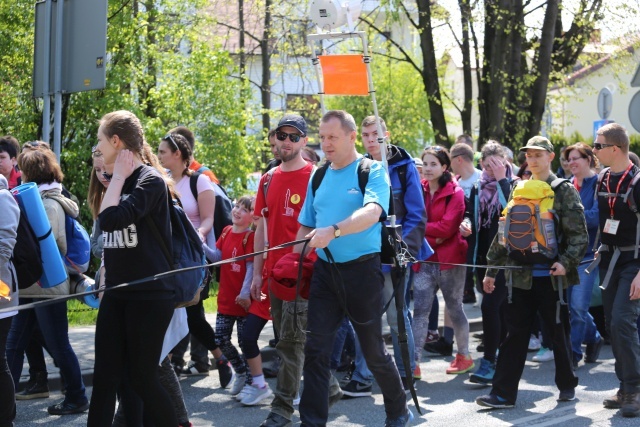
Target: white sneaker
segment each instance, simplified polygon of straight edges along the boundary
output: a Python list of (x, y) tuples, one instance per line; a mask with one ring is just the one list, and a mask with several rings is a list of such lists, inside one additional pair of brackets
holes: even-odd
[(531, 335), (528, 347), (528, 351), (536, 351), (540, 349), (541, 349), (541, 343), (539, 339), (534, 335)]
[(549, 361), (554, 360), (554, 356), (553, 351), (544, 347), (541, 347), (537, 354), (533, 356), (532, 360), (535, 362), (545, 362)]
[(230, 393), (233, 397), (240, 393), (245, 385), (247, 374), (245, 373), (239, 373), (241, 374), (236, 374), (232, 385), (230, 389)]
[(298, 406), (300, 402), (301, 398), (299, 392), (298, 392), (293, 400), (293, 406)]
[(251, 391), (252, 386), (248, 384), (245, 384), (241, 391), (236, 395), (235, 394), (235, 399), (239, 402), (241, 402), (244, 397)]
[(266, 383), (263, 389), (252, 385), (245, 396), (241, 401), (242, 405), (249, 406), (257, 405), (264, 400), (272, 396), (274, 394)]

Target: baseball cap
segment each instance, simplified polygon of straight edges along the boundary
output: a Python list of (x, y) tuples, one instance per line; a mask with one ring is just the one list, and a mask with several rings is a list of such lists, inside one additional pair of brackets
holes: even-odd
[(303, 136), (307, 136), (307, 126), (306, 122), (304, 118), (298, 115), (291, 114), (287, 114), (280, 120), (276, 129), (277, 130), (283, 127), (288, 126), (293, 127), (299, 131)]
[(414, 160), (415, 166), (417, 167), (421, 167), (423, 166), (423, 162), (420, 158), (416, 157), (412, 159)]
[(553, 153), (554, 151), (552, 143), (546, 138), (542, 136), (535, 136), (528, 141), (525, 147), (520, 148), (520, 151), (526, 151), (530, 149), (535, 150), (544, 150)]

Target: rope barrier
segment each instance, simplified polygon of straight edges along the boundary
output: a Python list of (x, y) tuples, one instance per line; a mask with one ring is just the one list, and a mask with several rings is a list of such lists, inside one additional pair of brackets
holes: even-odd
[[(0, 314), (31, 309), (87, 296), (111, 291), (117, 289), (121, 289), (166, 278), (185, 271), (189, 271), (201, 268), (205, 268), (214, 267), (247, 259), (252, 258), (258, 255), (308, 242), (311, 239), (300, 239), (278, 245), (270, 248), (204, 265), (172, 270), (132, 281), (120, 284), (107, 288), (78, 293), (71, 294), (11, 307), (0, 309)], [(405, 249), (399, 254), (399, 258), (402, 263), (425, 264), (435, 264), (468, 267), (488, 269), (517, 270), (556, 270), (552, 268), (544, 268), (532, 266), (501, 266), (451, 263), (435, 261), (429, 261), (417, 260)], [(580, 263), (581, 264), (590, 263), (594, 260), (587, 260)], [(85, 309), (87, 311), (94, 309)]]

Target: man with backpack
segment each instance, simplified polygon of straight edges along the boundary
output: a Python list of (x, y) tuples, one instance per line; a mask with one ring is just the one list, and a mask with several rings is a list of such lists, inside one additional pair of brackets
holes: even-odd
[(636, 205), (640, 199), (640, 186), (636, 184), (640, 177), (640, 169), (629, 160), (629, 137), (623, 126), (613, 123), (601, 127), (597, 132), (597, 138), (594, 144), (594, 151), (599, 160), (608, 167), (601, 172), (598, 178), (597, 193), (600, 216), (600, 245), (597, 252), (607, 332), (610, 334), (612, 348), (615, 359), (615, 371), (620, 383), (620, 387), (616, 394), (603, 402), (605, 408), (620, 409), (624, 417), (640, 417), (640, 348), (638, 337), (637, 321), (640, 310), (640, 261), (639, 257), (640, 237), (640, 214)]
[[(407, 245), (412, 257), (421, 260), (425, 259), (429, 251), (428, 245), (424, 236), (425, 232), (426, 216), (423, 193), (418, 172), (414, 166), (413, 158), (402, 148), (388, 143), (387, 148), (388, 169), (393, 191), (396, 223), (402, 225), (402, 239)], [(411, 372), (405, 372), (398, 337), (398, 316), (395, 301), (391, 301), (386, 312), (394, 349), (394, 356), (405, 390), (409, 390), (409, 382), (413, 380), (413, 373), (416, 369), (414, 354), (415, 346), (406, 305), (402, 314), (405, 323)], [(352, 397), (371, 396), (373, 376), (366, 364), (360, 345), (356, 344), (355, 369), (348, 384), (342, 386), (343, 394)], [(375, 116), (367, 116), (361, 124), (362, 142), (367, 153), (366, 157), (378, 161), (382, 160), (381, 147), (378, 138)], [(384, 280), (383, 303), (387, 303), (394, 294), (394, 286), (392, 282), (390, 265), (383, 265)], [(401, 285), (403, 289), (400, 294), (405, 295), (405, 289), (408, 283), (409, 273), (405, 269)], [(383, 119), (379, 118), (381, 129), (386, 139), (390, 134)]]
[[(381, 163), (360, 157), (355, 148), (357, 128), (352, 115), (344, 111), (329, 111), (320, 119), (319, 138), (328, 163), (314, 173), (299, 219), (300, 227), (297, 238), (311, 238), (309, 246), (316, 249), (319, 258), (314, 267), (310, 293), (304, 371), (305, 385), (300, 405), (300, 412), (303, 426), (323, 426), (327, 423), (329, 403), (328, 393), (331, 374), (329, 361), (336, 332), (345, 315), (349, 315), (357, 335), (367, 363), (382, 391), (387, 418), (385, 426), (404, 426), (414, 417), (406, 403), (406, 397), (398, 371), (391, 357), (386, 350), (382, 336), (381, 313), (384, 278), (381, 267), (381, 219), (385, 219), (390, 200), (389, 181)], [(362, 162), (368, 165), (369, 171), (365, 191), (361, 191), (359, 178)], [(315, 176), (322, 176), (322, 182), (316, 182)]]
[[(538, 310), (549, 329), (554, 348), (557, 387), (560, 391), (558, 401), (570, 401), (575, 399), (575, 391), (578, 381), (573, 369), (568, 306), (565, 302), (567, 286), (579, 282), (577, 267), (584, 255), (588, 242), (588, 234), (581, 200), (574, 186), (565, 180), (560, 180), (549, 170), (555, 154), (551, 142), (543, 137), (537, 136), (530, 139), (522, 149), (525, 153), (533, 179), (519, 183), (513, 191), (507, 206), (503, 232), (496, 235), (487, 255), (487, 260), (490, 265), (511, 267), (505, 273), (508, 290), (508, 302), (506, 316), (508, 334), (500, 347), (492, 388), (489, 394), (477, 398), (476, 403), (481, 406), (493, 408), (510, 408), (515, 405), (519, 383), (526, 360), (531, 327)], [(495, 288), (495, 279), (499, 269), (488, 269), (483, 282), (484, 291), (491, 294)], [(515, 215), (524, 209), (533, 209), (519, 216)], [(543, 195), (532, 196), (537, 188)], [(526, 231), (522, 231), (517, 228), (522, 226)]]

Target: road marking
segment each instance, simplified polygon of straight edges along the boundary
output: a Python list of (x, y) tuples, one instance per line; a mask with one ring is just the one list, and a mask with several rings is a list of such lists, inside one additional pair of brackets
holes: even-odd
[(551, 411), (544, 413), (532, 415), (509, 421), (512, 425), (523, 426), (532, 426), (541, 427), (557, 425), (580, 417), (583, 418), (590, 418), (589, 416), (595, 413), (609, 411), (600, 404), (584, 403), (578, 403), (574, 406), (570, 406), (551, 410)]

